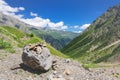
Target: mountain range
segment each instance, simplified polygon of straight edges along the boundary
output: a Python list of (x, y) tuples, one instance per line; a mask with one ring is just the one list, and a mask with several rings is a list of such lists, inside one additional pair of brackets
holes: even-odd
[(39, 37), (44, 40), (48, 43), (50, 44), (55, 48), (59, 50), (61, 49), (66, 45), (72, 40), (74, 40), (72, 39), (79, 35), (78, 33), (74, 33), (69, 31), (55, 30), (44, 28), (37, 29), (35, 28), (30, 28), (30, 32), (31, 31)]
[[(10, 16), (5, 15), (1, 13), (0, 14), (0, 26), (1, 24), (0, 31), (0, 40), (1, 48), (4, 48), (9, 51), (14, 52), (14, 48), (17, 47), (24, 47), (22, 46), (28, 43), (34, 43), (34, 41), (36, 42), (45, 40), (48, 44), (53, 54), (60, 55), (58, 54), (59, 52), (61, 56), (62, 54), (58, 51), (54, 49), (55, 48), (60, 50), (61, 49), (62, 49), (61, 52), (76, 60), (77, 60), (83, 63), (91, 63), (110, 62), (119, 62), (120, 58), (120, 35), (120, 4), (110, 8), (103, 14), (94, 21), (93, 22), (87, 29), (80, 34), (78, 34), (70, 32), (57, 30), (53, 30), (45, 28), (36, 28), (32, 26), (22, 22)], [(54, 48), (53, 49), (50, 45), (52, 45)], [(12, 26), (13, 27), (8, 27), (8, 26)], [(11, 47), (15, 45), (15, 47)], [(44, 40), (41, 40), (42, 38)], [(39, 39), (40, 37), (41, 39)], [(66, 45), (68, 46), (65, 46)]]
[(94, 21), (93, 22), (88, 28), (77, 37), (70, 42), (67, 46), (62, 49), (62, 52), (79, 61), (85, 63), (91, 63), (108, 62), (119, 62), (120, 58), (120, 4), (113, 7), (111, 7), (103, 14)]
[(32, 26), (21, 21), (11, 16), (10, 16), (0, 13), (0, 25), (3, 26), (8, 26), (15, 27), (21, 30), (26, 33), (32, 33), (36, 35), (40, 38), (44, 40), (55, 48), (59, 50), (61, 49), (66, 45), (74, 38), (79, 35), (78, 33), (68, 32), (70, 31), (55, 30), (50, 29), (46, 28), (40, 28), (33, 26)]

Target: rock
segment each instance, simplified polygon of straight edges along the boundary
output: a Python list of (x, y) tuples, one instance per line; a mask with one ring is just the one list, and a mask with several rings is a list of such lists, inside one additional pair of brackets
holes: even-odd
[(57, 63), (57, 60), (53, 60), (53, 65)]
[(65, 80), (67, 79), (61, 78), (54, 78), (51, 80)]
[(51, 68), (52, 64), (52, 55), (51, 55), (49, 50), (47, 50), (49, 49), (44, 46), (41, 46), (41, 44), (39, 44), (32, 47), (28, 46), (25, 46), (23, 49), (22, 60), (25, 65), (35, 70), (35, 69), (39, 69), (43, 71), (47, 71)]
[(67, 80), (62, 77), (58, 78), (54, 78), (53, 75), (51, 75), (46, 79), (49, 80)]
[(53, 74), (56, 75), (57, 73), (57, 71), (54, 71)]
[(70, 69), (66, 68), (64, 72), (64, 74), (68, 75), (72, 74), (71, 73)]
[(62, 75), (58, 75), (57, 78), (63, 78)]
[(53, 75), (48, 75), (50, 76), (46, 79), (49, 80), (53, 80)]
[(52, 67), (53, 70), (57, 70), (58, 69), (57, 60), (53, 60), (52, 64), (53, 62)]
[(65, 62), (68, 63), (72, 60), (69, 59), (66, 59)]
[(53, 65), (52, 69), (55, 70), (59, 69), (58, 68), (58, 65), (56, 64), (57, 65)]
[(36, 53), (39, 54), (43, 51), (42, 50), (40, 46), (39, 46), (37, 47), (36, 48)]
[(72, 77), (70, 77), (66, 80), (74, 80), (74, 78)]

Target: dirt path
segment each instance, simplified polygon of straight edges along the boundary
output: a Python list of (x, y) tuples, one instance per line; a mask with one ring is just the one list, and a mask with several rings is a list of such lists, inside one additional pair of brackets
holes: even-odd
[[(34, 71), (22, 64), (21, 55), (16, 53), (17, 54), (12, 54), (6, 57), (5, 59), (1, 60), (0, 61), (0, 80), (56, 80), (54, 79), (50, 79), (50, 76), (54, 76), (53, 77), (57, 78), (57, 80), (120, 80), (120, 66), (116, 67), (104, 68), (86, 69), (83, 68), (78, 62), (70, 60), (70, 62), (66, 62), (66, 59), (63, 59), (58, 57), (54, 57), (54, 60), (58, 61), (57, 62), (57, 66), (58, 66), (56, 70), (52, 70), (52, 69), (49, 71), (45, 73), (41, 73), (40, 71)], [(58, 77), (62, 77), (61, 79)]]

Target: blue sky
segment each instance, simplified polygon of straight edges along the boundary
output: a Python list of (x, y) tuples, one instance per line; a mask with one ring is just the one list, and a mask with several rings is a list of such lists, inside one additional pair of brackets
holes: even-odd
[[(41, 27), (48, 27), (52, 29), (56, 29), (65, 30), (76, 32), (80, 32), (87, 28), (94, 20), (105, 12), (108, 8), (118, 4), (119, 2), (120, 4), (120, 0), (0, 0), (2, 4), (0, 4), (0, 6), (9, 6), (9, 7), (13, 8), (14, 11), (11, 11), (11, 13), (8, 9), (8, 12), (5, 12), (8, 15), (10, 15), (14, 16), (19, 19), (25, 22), (34, 26)], [(17, 8), (16, 12), (14, 9)], [(4, 12), (3, 10), (0, 10), (0, 11)], [(4, 3), (4, 4), (2, 3), (3, 1)], [(6, 2), (6, 5), (5, 4)]]

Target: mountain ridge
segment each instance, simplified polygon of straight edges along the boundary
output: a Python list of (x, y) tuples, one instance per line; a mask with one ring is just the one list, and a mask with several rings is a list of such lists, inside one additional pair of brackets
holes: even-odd
[[(117, 57), (114, 56), (116, 55), (120, 56), (119, 52), (120, 48), (119, 47), (119, 42), (115, 44), (116, 43), (113, 43), (120, 40), (120, 22), (119, 24), (120, 20), (120, 3), (119, 5), (109, 8), (104, 14), (99, 17), (82, 33), (76, 38), (72, 41), (65, 47), (62, 50), (62, 52), (79, 61), (87, 63), (91, 62), (96, 63), (110, 61), (115, 62), (113, 61), (119, 62)], [(110, 44), (114, 44), (114, 45), (109, 46)], [(106, 48), (104, 47), (108, 46), (108, 48)]]

